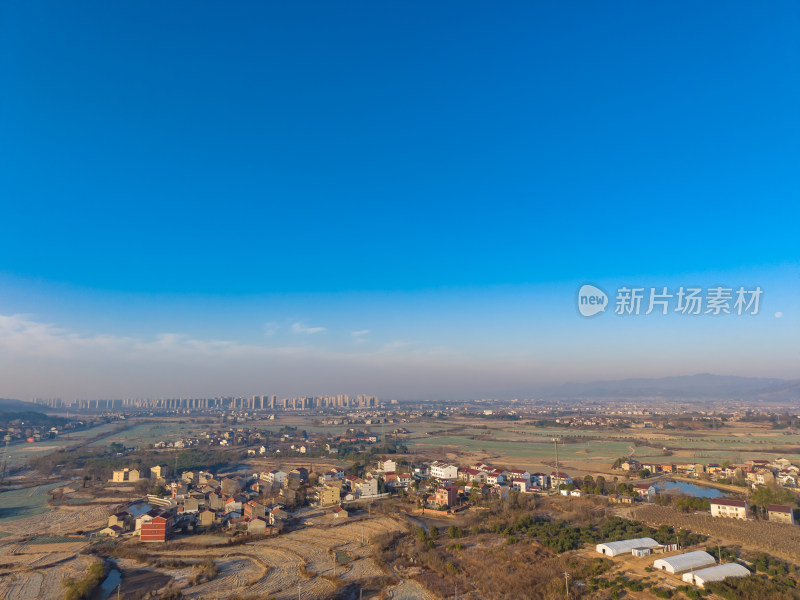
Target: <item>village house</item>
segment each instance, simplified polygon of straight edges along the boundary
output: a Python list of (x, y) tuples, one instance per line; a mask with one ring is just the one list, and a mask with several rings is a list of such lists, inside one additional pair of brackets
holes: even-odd
[(134, 482), (139, 481), (140, 477), (140, 471), (137, 469), (133, 469), (126, 468), (119, 470), (114, 470), (112, 473), (112, 482)]
[(277, 469), (260, 473), (260, 478), (270, 484), (275, 485), (282, 485), (287, 477), (287, 473)]
[(148, 523), (156, 516), (162, 512), (160, 509), (154, 508), (147, 512), (142, 514), (135, 519), (135, 531), (140, 532), (142, 525)]
[(259, 517), (249, 518), (247, 522), (247, 530), (248, 534), (253, 535), (264, 534), (266, 530), (268, 524), (267, 519), (262, 516), (257, 516)]
[(150, 478), (158, 480), (166, 480), (168, 473), (168, 465), (157, 465), (150, 468)]
[(308, 482), (309, 472), (307, 468), (303, 467), (299, 467), (291, 470), (287, 475), (287, 479), (300, 484)]
[(440, 505), (446, 505), (451, 507), (456, 504), (458, 495), (458, 487), (451, 485), (445, 485), (437, 488), (435, 495), (435, 504)]
[(108, 527), (117, 526), (123, 531), (129, 530), (134, 525), (134, 520), (131, 514), (126, 511), (122, 511), (111, 515), (108, 519)]
[(350, 517), (349, 512), (345, 509), (339, 506), (338, 506), (333, 509), (331, 514), (333, 519), (341, 520), (345, 520)]
[(259, 503), (254, 500), (250, 500), (242, 506), (244, 516), (249, 519), (252, 519), (265, 516), (266, 512), (265, 506)]
[(208, 493), (207, 502), (207, 506), (213, 510), (222, 510), (224, 507), (224, 501), (220, 495), (214, 492)]
[(752, 487), (769, 485), (775, 483), (775, 477), (771, 470), (764, 468), (758, 468), (754, 470), (746, 473), (746, 481), (750, 483)]
[(642, 483), (636, 484), (633, 487), (634, 492), (638, 495), (638, 497), (647, 502), (652, 502), (654, 497), (655, 497), (656, 491), (655, 487), (653, 485), (646, 483)]
[(198, 525), (202, 527), (209, 527), (214, 524), (215, 520), (215, 512), (208, 509), (204, 509), (199, 511), (197, 521)]
[(782, 523), (793, 524), (795, 523), (793, 511), (792, 507), (787, 505), (773, 505), (775, 504), (767, 506), (768, 517), (770, 521)]
[(544, 473), (538, 472), (531, 474), (531, 485), (543, 489), (549, 489), (551, 486), (550, 476)]
[(497, 468), (490, 468), (483, 471), (486, 473), (486, 483), (490, 485), (497, 485), (505, 482), (506, 474), (504, 470)]
[(143, 542), (164, 542), (169, 539), (174, 522), (174, 517), (172, 513), (168, 511), (164, 511), (159, 513), (146, 523), (142, 523), (140, 533), (140, 540)]
[(326, 481), (339, 481), (343, 480), (346, 474), (344, 469), (341, 467), (334, 467), (325, 474)]
[(188, 485), (184, 482), (172, 482), (166, 487), (171, 494), (172, 498), (176, 499), (179, 498), (184, 498), (188, 492)]
[(386, 460), (382, 460), (378, 462), (378, 471), (383, 472), (396, 472), (398, 467), (397, 463), (393, 460), (388, 459)]
[(322, 506), (326, 506), (339, 503), (341, 496), (339, 488), (332, 486), (325, 486), (318, 489), (317, 494), (318, 504)]
[(740, 479), (744, 477), (744, 473), (742, 468), (738, 466), (730, 466), (722, 468), (721, 475), (729, 479)]
[(515, 491), (519, 492), (524, 493), (528, 492), (530, 488), (530, 482), (528, 479), (520, 478), (516, 478), (511, 480), (511, 488)]
[(557, 473), (552, 471), (550, 475), (551, 483), (553, 488), (558, 489), (562, 484), (567, 485), (572, 483), (572, 479), (568, 475), (567, 473), (561, 472)]
[(434, 461), (430, 466), (430, 476), (435, 479), (440, 480), (456, 480), (458, 477), (458, 468), (454, 465), (449, 464), (438, 461)]
[(119, 537), (124, 532), (123, 528), (117, 525), (111, 525), (99, 531), (99, 535), (115, 538)]
[(512, 469), (508, 471), (508, 477), (511, 481), (521, 479), (527, 480), (530, 484), (531, 475), (527, 470)]
[(736, 500), (725, 498), (714, 498), (710, 500), (710, 508), (712, 517), (721, 517), (743, 519), (747, 519), (747, 502), (742, 500)]
[(183, 500), (183, 502), (178, 504), (179, 508), (184, 514), (197, 513), (199, 510), (199, 502), (197, 498), (192, 497), (188, 497)]
[(274, 526), (279, 524), (283, 522), (288, 519), (288, 513), (284, 511), (281, 507), (275, 507), (269, 511), (268, 516), (269, 520), (269, 524)]
[(224, 507), (224, 512), (227, 514), (234, 512), (242, 512), (242, 503), (238, 498), (230, 497), (225, 500)]
[(360, 497), (373, 497), (378, 495), (378, 480), (374, 478), (369, 477), (365, 479), (359, 479), (356, 483), (356, 489)]
[(486, 474), (482, 471), (476, 469), (469, 468), (465, 469), (458, 470), (458, 479), (466, 482), (485, 483), (486, 479)]

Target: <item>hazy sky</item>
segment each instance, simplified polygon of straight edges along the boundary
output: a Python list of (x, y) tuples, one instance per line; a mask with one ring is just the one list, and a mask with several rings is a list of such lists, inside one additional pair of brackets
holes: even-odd
[[(800, 378), (800, 38), (800, 6), (796, 2), (707, 4), (685, 3), (503, 3), (386, 4), (153, 2), (8, 2), (0, 9), (0, 397), (103, 397), (250, 394), (375, 393), (387, 398), (521, 396), (547, 382), (706, 373)], [(681, 286), (763, 288), (759, 315), (614, 315), (613, 295), (621, 285), (677, 289)], [(608, 292), (612, 308), (588, 320), (577, 312), (577, 288), (589, 282)]]

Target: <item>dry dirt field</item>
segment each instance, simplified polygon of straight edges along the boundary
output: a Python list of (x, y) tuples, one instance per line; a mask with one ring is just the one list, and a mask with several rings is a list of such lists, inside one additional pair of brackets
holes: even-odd
[(0, 522), (0, 531), (16, 536), (41, 535), (63, 535), (80, 531), (87, 531), (104, 527), (108, 521), (108, 516), (113, 513), (114, 506), (104, 505), (87, 507), (78, 505), (70, 506), (66, 505), (41, 514), (11, 521)]
[(62, 600), (64, 594), (61, 582), (68, 577), (81, 577), (93, 561), (92, 557), (79, 554), (88, 544), (84, 541), (56, 543), (39, 543), (22, 542), (17, 538), (3, 538), (0, 547), (0, 555), (3, 563), (0, 567), (0, 598), (31, 600)]
[[(323, 600), (333, 597), (337, 590), (348, 584), (366, 585), (388, 575), (372, 560), (373, 548), (369, 540), (405, 528), (401, 521), (387, 516), (377, 516), (336, 525), (323, 519), (314, 519), (315, 525), (270, 538), (257, 540), (251, 543), (229, 547), (212, 544), (205, 549), (198, 549), (197, 544), (203, 542), (203, 536), (189, 539), (192, 548), (147, 546), (148, 554), (154, 559), (178, 559), (187, 562), (212, 558), (219, 572), (212, 581), (192, 585), (193, 568), (172, 569), (163, 567), (144, 567), (158, 573), (170, 576), (181, 589), (184, 597), (198, 599), (224, 599), (232, 597), (268, 598), (278, 600), (293, 600), (299, 596), (302, 600)], [(412, 600), (427, 600), (431, 598), (418, 584), (390, 575), (387, 584), (396, 591), (396, 597)], [(337, 564), (334, 571), (334, 557), (337, 553), (350, 559), (346, 564)], [(123, 562), (122, 568), (134, 567)]]

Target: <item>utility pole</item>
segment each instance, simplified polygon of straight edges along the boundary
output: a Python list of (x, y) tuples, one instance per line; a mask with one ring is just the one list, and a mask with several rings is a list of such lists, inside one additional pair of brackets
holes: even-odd
[(565, 587), (566, 597), (568, 600), (569, 596), (569, 574), (566, 570), (564, 573), (565, 579)]
[(0, 483), (5, 483), (6, 473), (8, 461), (9, 454), (8, 453), (9, 441), (8, 436), (5, 441), (5, 453), (2, 471), (2, 476), (0, 479)]
[[(558, 455), (558, 439), (559, 438), (555, 437), (553, 439), (555, 447), (556, 463), (556, 479), (560, 478), (559, 458)], [(556, 488), (556, 492), (558, 495), (559, 491), (558, 488)]]

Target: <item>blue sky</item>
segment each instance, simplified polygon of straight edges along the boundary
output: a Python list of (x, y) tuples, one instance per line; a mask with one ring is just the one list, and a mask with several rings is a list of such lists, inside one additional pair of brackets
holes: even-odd
[[(800, 139), (800, 7), (795, 3), (705, 5), (579, 2), (559, 5), (452, 3), (429, 5), (219, 3), (34, 3), (11, 1), (0, 6), (0, 204), (3, 226), (0, 241), (0, 362), (0, 396), (139, 396), (360, 391), (398, 397), (518, 395), (552, 381), (713, 372), (798, 378), (798, 343)], [(575, 311), (575, 291), (588, 280), (612, 291), (620, 285), (761, 285), (765, 290), (762, 314), (751, 318), (581, 319)]]

